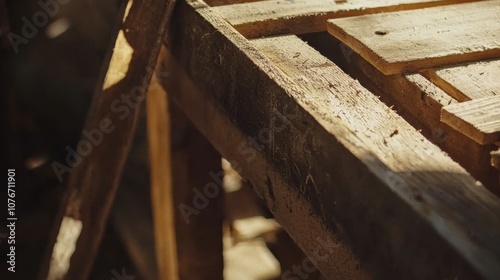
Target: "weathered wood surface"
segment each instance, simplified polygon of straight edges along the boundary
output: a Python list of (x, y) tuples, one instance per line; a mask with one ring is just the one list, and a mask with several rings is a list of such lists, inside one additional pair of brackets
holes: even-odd
[(495, 149), (495, 145), (481, 145), (440, 121), (440, 114), (443, 106), (457, 103), (457, 100), (446, 93), (420, 74), (405, 74), (385, 75), (379, 71), (371, 64), (327, 33), (317, 33), (303, 37), (307, 42), (340, 65), (350, 74), (381, 99), (385, 103), (391, 106), (414, 127), (420, 130), (424, 136), (449, 154), (451, 158), (459, 163), (477, 179), (481, 181), (492, 192), (500, 196), (500, 186), (498, 182), (498, 171), (490, 165), (490, 152)]
[(454, 4), (464, 2), (469, 2), (472, 0), (384, 0), (380, 1), (364, 0), (351, 0), (345, 1), (323, 0), (273, 0), (214, 7), (214, 10), (222, 16), (241, 33), (248, 38), (290, 33), (298, 34), (322, 31), (326, 31), (326, 25), (325, 21), (332, 18), (347, 17), (359, 15), (405, 10), (444, 5)]
[[(154, 227), (155, 250), (158, 269), (159, 279), (165, 279), (172, 280), (179, 279), (178, 268), (178, 262), (175, 229), (175, 208), (172, 172), (172, 162), (170, 132), (170, 120), (166, 93), (158, 83), (158, 79), (153, 77), (148, 93), (146, 101), (147, 107), (147, 123), (151, 186), (151, 198)], [(169, 74), (166, 72), (162, 79)]]
[(445, 123), (481, 144), (491, 144), (500, 141), (500, 96), (495, 96), (493, 97), (488, 97), (480, 98), (465, 102), (449, 105), (444, 107), (441, 112), (441, 121)]
[(40, 279), (68, 279), (75, 280), (87, 278), (97, 252), (110, 209), (121, 178), (120, 176), (131, 144), (139, 114), (140, 102), (144, 99), (157, 58), (166, 24), (170, 1), (154, 0), (145, 0), (141, 1), (124, 1), (113, 37), (98, 81), (85, 127), (85, 131), (94, 133), (93, 140), (86, 136), (82, 136), (81, 147), (73, 148), (87, 155), (71, 163), (70, 173), (67, 182), (67, 189), (61, 204), (61, 211), (55, 221), (54, 231), (48, 243), (47, 257), (41, 268)]
[(424, 9), (328, 20), (328, 32), (350, 47), (385, 74), (393, 74), (408, 71), (413, 71), (464, 62), (500, 57), (500, 5), (500, 1), (483, 1)]
[(494, 60), (481, 61), (460, 65), (428, 70), (424, 71), (422, 74), (448, 93), (460, 101), (466, 101), (483, 97), (500, 95), (500, 59), (492, 59)]
[[(366, 278), (365, 267), (377, 278), (427, 279), (432, 278), (496, 279), (500, 272), (500, 201), (478, 183), (462, 168), (439, 149), (424, 138), (398, 115), (330, 62), (306, 46), (289, 37), (278, 38), (268, 42), (285, 49), (275, 55), (287, 59), (277, 66), (231, 27), (219, 15), (197, 0), (179, 3), (168, 43), (175, 58), (167, 64), (177, 71), (164, 84), (172, 98), (223, 155), (241, 167), (242, 175), (249, 180), (282, 225), (310, 257), (320, 248), (326, 257), (313, 261), (326, 277), (333, 279), (350, 279), (355, 275)], [(333, 246), (326, 248), (318, 242), (318, 238), (331, 238)], [(366, 264), (362, 268), (353, 252)], [(289, 75), (302, 78), (295, 81)]]

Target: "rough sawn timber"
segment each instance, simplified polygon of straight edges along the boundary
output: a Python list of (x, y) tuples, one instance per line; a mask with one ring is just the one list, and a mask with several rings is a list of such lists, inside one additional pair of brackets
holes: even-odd
[[(398, 115), (321, 55), (289, 37), (276, 39), (275, 45), (297, 47), (276, 55), (287, 59), (278, 66), (201, 1), (179, 1), (167, 43), (172, 54), (167, 64), (175, 70), (164, 85), (172, 98), (224, 157), (241, 167), (243, 177), (247, 178), (286, 230), (310, 257), (317, 249), (326, 253), (327, 258), (313, 261), (328, 279), (350, 279), (352, 275), (366, 278), (365, 267), (377, 278), (427, 279), (434, 278), (495, 279), (500, 271), (500, 201), (443, 152), (428, 141)], [(335, 246), (326, 247), (318, 242), (318, 237), (334, 240)], [(310, 58), (309, 68), (302, 68), (295, 58)], [(290, 75), (302, 78), (295, 81)], [(364, 262), (359, 266), (358, 258)]]
[(496, 96), (492, 97), (488, 97), (480, 98), (465, 102), (449, 105), (444, 107), (441, 112), (441, 121), (447, 124), (474, 140), (480, 144), (491, 144), (500, 141), (500, 96)]
[(388, 75), (397, 73), (421, 70), (440, 66), (500, 57), (500, 1), (484, 1), (414, 10), (328, 20), (328, 31), (384, 73)]
[(332, 0), (273, 0), (271, 1), (262, 1), (250, 3), (243, 3), (214, 7), (213, 9), (222, 16), (242, 34), (248, 38), (253, 38), (272, 35), (289, 33), (298, 34), (322, 31), (326, 31), (326, 20), (334, 18), (346, 17), (369, 14), (414, 9), (460, 3), (473, 1), (475, 0), (384, 0), (380, 1), (366, 0), (353, 0), (336, 2)]
[[(79, 161), (75, 160), (67, 179), (67, 188), (61, 203), (60, 212), (55, 219), (54, 228), (49, 241), (46, 255), (40, 270), (39, 279), (69, 279), (74, 280), (87, 279), (97, 253), (111, 207), (117, 190), (139, 118), (141, 102), (144, 98), (152, 76), (166, 28), (167, 19), (172, 7), (170, 0), (151, 0), (133, 1), (124, 1), (117, 17), (117, 23), (103, 63), (85, 125), (86, 133), (100, 131), (100, 140), (89, 140), (98, 144), (90, 144), (86, 135), (81, 138), (92, 146)], [(83, 148), (72, 147), (77, 151)], [(117, 106), (121, 110), (114, 110)]]
[(423, 71), (422, 74), (449, 94), (460, 101), (466, 101), (483, 97), (500, 95), (500, 59), (494, 59), (492, 60), (482, 61), (447, 67)]

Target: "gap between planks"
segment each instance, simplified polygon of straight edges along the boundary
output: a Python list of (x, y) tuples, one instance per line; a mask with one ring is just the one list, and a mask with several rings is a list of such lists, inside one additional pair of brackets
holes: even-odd
[(370, 0), (350, 0), (336, 3), (334, 0), (273, 0), (271, 1), (262, 1), (250, 3), (245, 3), (222, 6), (211, 8), (216, 12), (226, 19), (230, 24), (242, 34), (248, 38), (254, 38), (287, 33), (300, 34), (323, 31), (326, 31), (326, 20), (333, 18), (345, 17), (376, 13), (406, 10), (468, 2), (478, 0), (380, 0), (376, 1)]

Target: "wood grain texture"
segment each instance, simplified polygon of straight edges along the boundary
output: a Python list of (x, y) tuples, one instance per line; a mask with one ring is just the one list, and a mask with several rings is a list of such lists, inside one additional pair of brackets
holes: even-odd
[(464, 2), (470, 2), (470, 0), (384, 0), (380, 1), (364, 0), (335, 1), (331, 0), (274, 0), (272, 1), (262, 1), (250, 3), (246, 3), (215, 7), (214, 10), (222, 16), (241, 33), (248, 38), (253, 38), (281, 34), (291, 33), (298, 34), (322, 31), (326, 31), (326, 25), (325, 21), (332, 18), (347, 17), (360, 15), (405, 10), (444, 5), (454, 4)]
[[(71, 171), (67, 180), (67, 188), (61, 204), (61, 210), (55, 221), (54, 231), (48, 243), (47, 256), (41, 268), (40, 279), (87, 279), (100, 243), (105, 226), (121, 177), (121, 173), (131, 145), (139, 115), (141, 102), (144, 98), (151, 78), (165, 31), (168, 12), (170, 8), (169, 1), (157, 0), (124, 1), (112, 39), (103, 64), (85, 126), (85, 131), (101, 131), (101, 139), (91, 146), (91, 151), (85, 150), (86, 155), (71, 165)], [(84, 139), (90, 146), (88, 136), (83, 135), (81, 143)], [(82, 148), (74, 147), (75, 151)]]
[(500, 197), (500, 185), (498, 181), (498, 171), (490, 166), (490, 152), (495, 149), (495, 145), (481, 145), (440, 121), (441, 107), (459, 102), (420, 74), (405, 74), (385, 75), (364, 59), (341, 43), (326, 32), (304, 36), (305, 41), (341, 66), (354, 78), (358, 80), (386, 104), (394, 109), (401, 116), (424, 135), (428, 139), (449, 154), (452, 159), (456, 161), (495, 194)]
[[(328, 237), (338, 241), (334, 250), (326, 248), (327, 257), (314, 262), (327, 278), (349, 279), (353, 275), (366, 276), (364, 269), (368, 268), (375, 278), (428, 279), (438, 278), (495, 279), (500, 272), (500, 206), (500, 201), (478, 183), (462, 168), (437, 147), (429, 142), (398, 115), (333, 64), (299, 40), (288, 37), (272, 39), (267, 43), (278, 46), (265, 53), (281, 60), (279, 64), (251, 44), (218, 15), (200, 1), (180, 1), (168, 44), (175, 60), (168, 63), (176, 73), (163, 84), (173, 99), (226, 159), (236, 161), (241, 167), (242, 172), (291, 236), (309, 256), (318, 249), (317, 236)], [(250, 136), (264, 139), (253, 149), (247, 142)], [(359, 266), (359, 256), (363, 261), (363, 266)]]
[(500, 96), (496, 96), (492, 97), (486, 97), (446, 106), (441, 110), (441, 121), (445, 123), (481, 144), (491, 144), (500, 141)]
[(453, 66), (427, 70), (421, 73), (448, 93), (460, 101), (466, 101), (483, 97), (500, 95), (500, 59), (494, 59), (492, 60), (482, 61)]
[(166, 93), (159, 85), (157, 80), (154, 76), (148, 92), (146, 101), (147, 109), (147, 122), (151, 185), (151, 197), (154, 226), (155, 249), (159, 279), (165, 279), (172, 280), (179, 279), (178, 268), (178, 261), (175, 230), (175, 206), (172, 173), (172, 162), (170, 134), (170, 118)]
[(408, 11), (329, 20), (328, 25), (328, 32), (350, 47), (385, 74), (393, 74), (408, 71), (413, 71), (464, 62), (500, 57), (500, 1), (494, 1), (484, 1)]

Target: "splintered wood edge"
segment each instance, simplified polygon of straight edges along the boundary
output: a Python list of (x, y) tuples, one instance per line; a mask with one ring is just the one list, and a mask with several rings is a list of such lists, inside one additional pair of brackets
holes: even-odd
[[(496, 142), (500, 141), (500, 118), (498, 121), (497, 128), (493, 127), (485, 127), (480, 124), (474, 124), (469, 114), (473, 113), (476, 110), (481, 110), (482, 104), (497, 105), (496, 108), (500, 108), (500, 96), (496, 96), (494, 97), (488, 97), (476, 99), (470, 101), (449, 105), (442, 108), (441, 113), (441, 121), (472, 139), (482, 145), (492, 144)], [(484, 108), (484, 116), (487, 116), (491, 112)], [(492, 114), (492, 118), (500, 114), (496, 114)]]

